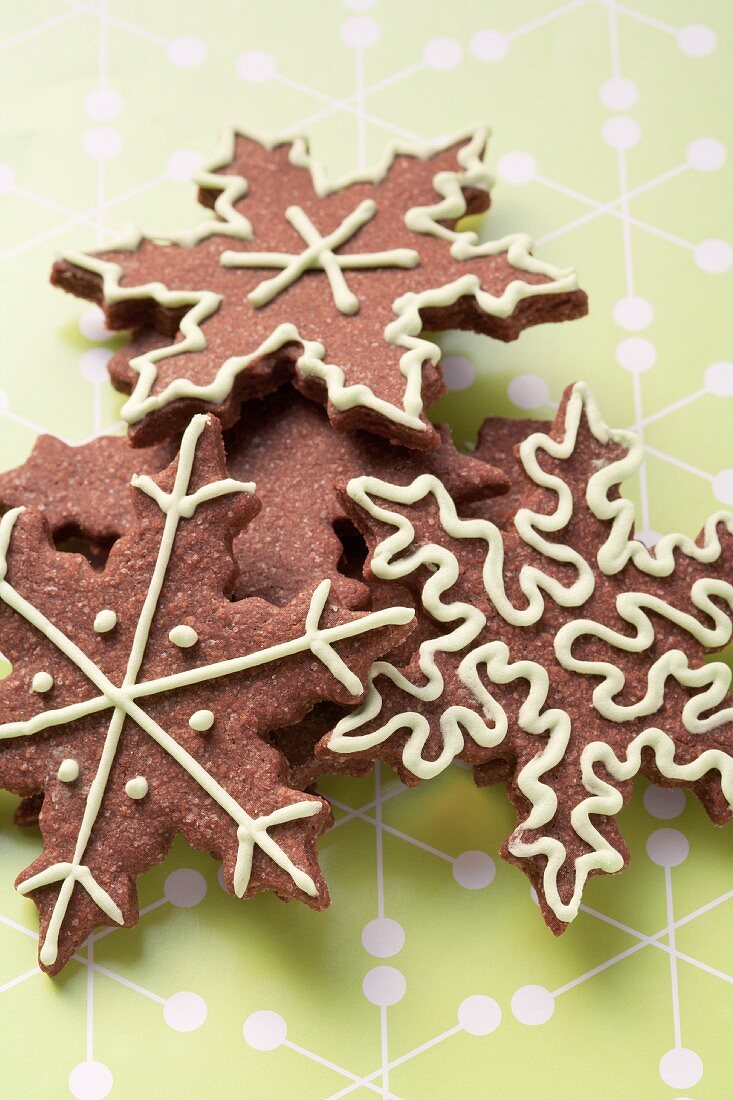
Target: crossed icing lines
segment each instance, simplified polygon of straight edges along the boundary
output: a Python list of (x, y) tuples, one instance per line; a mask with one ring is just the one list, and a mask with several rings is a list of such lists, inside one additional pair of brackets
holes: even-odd
[(52, 965), (58, 956), (58, 936), (76, 883), (82, 886), (106, 915), (118, 924), (125, 922), (121, 910), (82, 861), (100, 809), (126, 718), (130, 718), (188, 773), (201, 788), (232, 818), (237, 827), (238, 852), (234, 872), (234, 888), (237, 896), (243, 896), (249, 881), (255, 844), (263, 850), (309, 897), (318, 894), (312, 877), (296, 866), (268, 833), (268, 828), (290, 821), (313, 816), (321, 811), (321, 801), (303, 800), (253, 819), (201, 764), (151, 718), (135, 701), (190, 685), (211, 681), (309, 650), (354, 695), (361, 691), (361, 682), (332, 647), (333, 643), (391, 623), (406, 622), (413, 616), (406, 608), (380, 612), (326, 630), (318, 626), (329, 594), (330, 581), (323, 581), (313, 593), (302, 637), (237, 658), (226, 660), (137, 684), (150, 632), (181, 518), (190, 518), (200, 504), (231, 493), (254, 492), (254, 485), (225, 479), (207, 485), (187, 496), (197, 442), (209, 418), (204, 415), (195, 417), (184, 435), (173, 491), (167, 494), (147, 476), (134, 478), (132, 483), (156, 502), (166, 516), (159, 553), (136, 629), (122, 686), (116, 686), (80, 648), (5, 581), (8, 547), (13, 528), (22, 508), (9, 512), (0, 523), (0, 598), (58, 648), (97, 688), (101, 695), (84, 702), (44, 712), (28, 721), (0, 724), (0, 740), (27, 736), (113, 708), (98, 768), (89, 790), (72, 860), (56, 863), (22, 882), (18, 888), (25, 895), (42, 886), (62, 883), (39, 957), (47, 965)]

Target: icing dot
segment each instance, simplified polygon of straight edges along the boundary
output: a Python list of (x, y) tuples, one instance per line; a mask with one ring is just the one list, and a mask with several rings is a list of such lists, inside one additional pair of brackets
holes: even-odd
[(213, 725), (215, 717), (212, 711), (206, 709), (202, 709), (195, 712), (190, 716), (188, 725), (197, 732), (207, 732)]
[(518, 989), (513, 996), (511, 1002), (512, 1013), (519, 1022), (529, 1026), (538, 1026), (548, 1021), (554, 1013), (555, 1003), (552, 994), (545, 988), (539, 985), (530, 984)]
[(501, 1023), (502, 1013), (500, 1006), (494, 999), (484, 995), (474, 995), (465, 999), (458, 1008), (458, 1023), (468, 1033), (475, 1036), (485, 1036), (496, 1030)]
[(39, 671), (33, 676), (32, 683), (32, 688), (36, 693), (43, 694), (51, 690), (54, 684), (54, 680), (51, 674), (45, 671)]
[(122, 99), (119, 94), (108, 88), (98, 88), (90, 93), (86, 98), (84, 104), (86, 113), (91, 117), (97, 120), (108, 121), (118, 116), (122, 109)]
[(650, 859), (659, 866), (669, 868), (680, 865), (687, 857), (689, 853), (689, 842), (683, 833), (675, 829), (663, 829), (655, 830), (648, 838), (646, 848)]
[(69, 1089), (75, 1100), (104, 1100), (112, 1090), (113, 1082), (113, 1075), (107, 1066), (97, 1061), (87, 1061), (79, 1064), (69, 1074), (68, 1083)]
[(365, 48), (375, 43), (379, 37), (379, 26), (373, 18), (366, 16), (356, 16), (349, 19), (342, 25), (341, 32), (342, 40), (348, 45), (354, 48)]
[(703, 1062), (695, 1052), (686, 1048), (675, 1048), (664, 1054), (659, 1063), (659, 1073), (665, 1084), (674, 1089), (687, 1089), (697, 1084), (703, 1076)]
[(4, 415), (8, 411), (10, 407), (10, 401), (8, 395), (4, 391), (0, 390), (0, 416)]
[(362, 931), (362, 943), (365, 950), (374, 957), (384, 958), (392, 956), (398, 953), (404, 945), (405, 939), (405, 931), (399, 923), (389, 918), (376, 918), (365, 925)]
[(10, 191), (15, 187), (16, 177), (14, 170), (8, 165), (4, 163), (0, 165), (0, 195)]
[(626, 111), (635, 105), (639, 96), (637, 85), (633, 81), (622, 77), (614, 77), (603, 82), (600, 87), (599, 96), (602, 103), (607, 109), (617, 111)]
[(505, 57), (509, 49), (509, 41), (506, 35), (496, 30), (485, 29), (474, 34), (470, 40), (470, 50), (477, 59), (486, 62), (493, 62), (498, 61)]
[(712, 138), (703, 138), (692, 142), (686, 150), (686, 160), (689, 166), (698, 171), (715, 171), (723, 166), (727, 158), (727, 150), (721, 142)]
[(191, 36), (180, 36), (171, 40), (168, 45), (167, 54), (169, 61), (175, 66), (188, 69), (199, 66), (204, 60), (206, 56), (206, 47), (201, 39)]
[(523, 185), (532, 180), (537, 175), (537, 166), (535, 158), (528, 153), (521, 151), (509, 151), (499, 159), (497, 166), (498, 175), (503, 181), (513, 185)]
[(717, 48), (717, 37), (715, 33), (710, 27), (700, 24), (693, 24), (682, 28), (677, 35), (677, 44), (681, 51), (691, 57), (700, 58), (708, 56)]
[(630, 337), (621, 341), (616, 348), (616, 360), (623, 369), (631, 373), (642, 373), (648, 370), (655, 364), (657, 356), (655, 345), (647, 339), (640, 337)]
[(268, 80), (275, 76), (277, 70), (275, 60), (270, 53), (260, 50), (250, 50), (244, 52), (237, 57), (236, 68), (237, 75), (242, 79), (251, 83), (260, 83)]
[(462, 50), (460, 44), (453, 39), (446, 37), (438, 37), (427, 43), (423, 52), (423, 62), (432, 69), (445, 70), (456, 67), (462, 59)]
[(282, 1016), (272, 1011), (262, 1010), (249, 1015), (243, 1026), (243, 1036), (248, 1045), (258, 1051), (270, 1051), (276, 1049), (285, 1041), (287, 1034), (287, 1025)]
[(85, 380), (93, 384), (107, 383), (109, 380), (108, 365), (113, 356), (113, 352), (106, 348), (91, 348), (81, 356), (79, 363), (79, 372)]
[(179, 992), (169, 997), (164, 1006), (163, 1011), (165, 1022), (173, 1029), (180, 1032), (190, 1032), (199, 1028), (205, 1022), (207, 1015), (207, 1004), (201, 996), (192, 992)]
[(653, 307), (649, 301), (641, 297), (635, 296), (628, 296), (617, 301), (613, 308), (613, 319), (619, 327), (627, 330), (638, 331), (648, 327), (654, 319), (654, 312)]
[(547, 382), (538, 375), (528, 374), (522, 374), (511, 380), (508, 386), (508, 396), (512, 403), (517, 407), (524, 409), (535, 409), (549, 402), (549, 388)]
[(181, 908), (192, 908), (201, 902), (207, 893), (207, 884), (203, 875), (193, 869), (182, 868), (170, 873), (165, 880), (164, 889), (164, 894), (166, 898), (173, 906)]
[(128, 796), (134, 800), (139, 800), (144, 798), (148, 793), (149, 788), (147, 780), (141, 776), (137, 776), (127, 782), (125, 786), (125, 790)]
[(382, 1007), (390, 1006), (399, 1003), (406, 991), (406, 982), (402, 973), (396, 968), (389, 966), (378, 966), (369, 971), (365, 976), (362, 985), (364, 995), (372, 1004)]
[(118, 131), (110, 127), (95, 127), (85, 132), (83, 136), (83, 145), (87, 154), (96, 159), (106, 159), (118, 155), (122, 148), (122, 137)]
[(721, 397), (729, 397), (733, 396), (733, 362), (720, 361), (710, 365), (705, 372), (705, 386), (713, 395)]
[(448, 356), (441, 361), (444, 382), (449, 391), (456, 392), (464, 390), (472, 384), (476, 376), (476, 368), (470, 360), (463, 356)]
[(467, 889), (474, 890), (482, 889), (491, 884), (495, 876), (495, 865), (491, 856), (484, 852), (476, 850), (469, 850), (458, 856), (453, 865), (453, 874), (457, 883)]
[(117, 615), (112, 609), (103, 609), (96, 615), (93, 626), (96, 633), (107, 633), (114, 629), (117, 624)]
[(605, 143), (615, 149), (627, 149), (636, 145), (641, 138), (641, 128), (636, 120), (623, 116), (614, 116), (606, 121), (602, 127), (602, 136)]
[(74, 759), (69, 758), (62, 760), (57, 772), (57, 777), (61, 782), (70, 783), (74, 782), (78, 778), (80, 770), (78, 762)]
[(727, 241), (720, 239), (712, 238), (699, 243), (694, 250), (694, 256), (695, 262), (700, 269), (710, 274), (721, 274), (727, 272), (733, 265), (733, 249)]
[(189, 648), (195, 645), (199, 639), (197, 632), (191, 627), (184, 624), (180, 624), (173, 628), (169, 634), (169, 638), (172, 643), (180, 648)]
[(166, 168), (168, 176), (172, 179), (179, 182), (188, 182), (194, 173), (200, 169), (204, 159), (196, 150), (184, 149), (175, 152), (168, 159)]
[(639, 530), (635, 532), (635, 538), (649, 548), (653, 547), (659, 540), (661, 536), (659, 532), (651, 529), (647, 529), (643, 530)]
[(660, 819), (671, 819), (676, 817), (684, 811), (686, 800), (685, 793), (681, 788), (669, 789), (651, 785), (645, 792), (643, 799), (645, 808), (651, 816)]
[(717, 500), (727, 505), (733, 504), (733, 469), (728, 469), (720, 472), (713, 478), (712, 485), (712, 491)]
[(94, 341), (104, 341), (110, 338), (114, 334), (106, 327), (104, 313), (98, 306), (94, 305), (86, 309), (81, 316), (78, 325), (80, 332), (87, 340)]

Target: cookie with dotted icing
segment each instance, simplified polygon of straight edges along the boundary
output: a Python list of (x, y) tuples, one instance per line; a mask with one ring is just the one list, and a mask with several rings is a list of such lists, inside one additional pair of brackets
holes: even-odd
[(315, 840), (331, 819), (326, 803), (289, 785), (283, 756), (263, 739), (266, 732), (298, 721), (316, 704), (327, 700), (344, 705), (359, 698), (369, 663), (404, 637), (414, 613), (410, 608), (390, 608), (367, 614), (339, 611), (330, 600), (328, 579), (280, 609), (257, 598), (230, 601), (236, 570), (230, 550), (234, 536), (259, 510), (252, 484), (228, 476), (219, 425), (211, 416), (199, 415), (185, 430), (178, 458), (155, 478), (143, 473), (133, 479), (135, 526), (115, 542), (102, 573), (80, 555), (57, 552), (42, 514), (17, 506), (0, 518), (0, 638), (12, 671), (0, 684), (0, 786), (23, 796), (45, 793), (40, 818), (43, 852), (16, 880), (19, 892), (32, 898), (39, 910), (41, 967), (56, 973), (98, 924), (133, 925), (137, 919), (136, 878), (164, 857), (176, 833), (222, 860), (227, 888), (241, 898), (266, 889), (322, 909), (329, 900), (315, 854)]
[(370, 430), (418, 449), (437, 449), (440, 440), (424, 411), (442, 391), (438, 346), (422, 333), (460, 327), (510, 341), (527, 325), (582, 316), (588, 307), (573, 270), (560, 270), (533, 257), (529, 238), (522, 233), (484, 242), (461, 221), (488, 208), (490, 179), (484, 161), (489, 130), (481, 125), (451, 138), (439, 147), (391, 146), (374, 169), (331, 183), (311, 156), (305, 139), (270, 139), (241, 131), (229, 132), (213, 165), (196, 177), (201, 202), (211, 211), (195, 228), (167, 238), (132, 235), (112, 249), (67, 253), (53, 266), (52, 283), (102, 306), (109, 328), (142, 330), (109, 364), (114, 385), (129, 396), (122, 410), (133, 444), (146, 445), (181, 431), (193, 412), (203, 409), (216, 413), (229, 428), (239, 415), (242, 400), (274, 389), (289, 377), (306, 396), (324, 404), (335, 427)]
[(729, 821), (733, 812), (733, 703), (730, 668), (722, 661), (704, 659), (729, 644), (733, 629), (733, 513), (713, 514), (696, 541), (683, 535), (665, 535), (652, 550), (634, 538), (634, 505), (620, 495), (620, 486), (642, 463), (643, 447), (631, 433), (609, 429), (584, 385), (569, 387), (550, 431), (530, 433), (517, 448), (524, 489), (503, 529), (486, 517), (462, 518), (440, 480), (426, 474), (406, 488), (373, 478), (352, 479), (343, 497), (370, 548), (367, 570), (384, 582), (410, 587), (424, 614), (441, 626), (406, 666), (379, 660), (371, 670), (366, 698), (317, 747), (321, 755), (387, 761), (411, 784), (440, 774), (455, 757), (473, 764), (478, 784), (506, 780), (519, 823), (501, 853), (530, 876), (549, 927), (561, 933), (578, 912), (588, 875), (621, 871), (629, 856), (615, 820), (640, 772), (661, 786), (690, 786), (716, 825)]

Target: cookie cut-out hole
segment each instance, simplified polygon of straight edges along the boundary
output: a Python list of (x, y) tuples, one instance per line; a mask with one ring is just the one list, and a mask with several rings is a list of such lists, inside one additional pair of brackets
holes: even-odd
[(11, 674), (13, 667), (11, 663), (0, 652), (0, 682), (6, 678)]
[(366, 543), (362, 535), (355, 525), (348, 518), (338, 518), (333, 523), (333, 529), (343, 548), (337, 567), (340, 573), (348, 577), (361, 580), (363, 568), (368, 554)]
[(87, 535), (78, 525), (70, 524), (54, 532), (52, 536), (55, 548), (61, 552), (79, 554), (86, 558), (95, 570), (101, 572), (106, 566), (111, 549), (117, 539), (113, 537), (94, 539)]

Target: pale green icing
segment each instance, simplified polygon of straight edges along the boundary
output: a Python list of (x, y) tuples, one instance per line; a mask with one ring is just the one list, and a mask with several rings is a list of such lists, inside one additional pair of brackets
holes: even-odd
[(107, 609), (103, 609), (96, 615), (93, 626), (96, 633), (107, 633), (113, 630), (117, 624), (117, 615), (113, 610)]
[[(415, 547), (415, 531), (407, 517), (376, 502), (380, 500), (406, 508), (432, 495), (437, 505), (442, 530), (454, 539), (483, 539), (488, 546), (482, 574), (485, 590), (499, 614), (515, 628), (538, 622), (544, 609), (544, 593), (565, 608), (586, 604), (596, 586), (592, 568), (573, 548), (543, 537), (566, 528), (574, 511), (571, 491), (562, 478), (542, 470), (538, 452), (562, 461), (572, 456), (584, 413), (594, 437), (602, 443), (616, 443), (626, 451), (621, 459), (602, 466), (588, 480), (585, 500), (592, 515), (611, 524), (596, 560), (603, 575), (614, 575), (631, 562), (641, 572), (659, 578), (673, 574), (676, 554), (706, 565), (720, 558), (719, 525), (733, 533), (733, 514), (720, 512), (707, 520), (701, 545), (678, 533), (663, 537), (653, 552), (632, 537), (635, 510), (629, 501), (610, 497), (610, 490), (636, 471), (643, 457), (643, 445), (631, 433), (608, 429), (584, 384), (575, 385), (567, 405), (563, 440), (535, 432), (520, 445), (520, 457), (529, 480), (555, 494), (555, 508), (549, 515), (519, 508), (513, 521), (520, 539), (550, 561), (570, 563), (576, 578), (566, 587), (534, 566), (523, 565), (517, 578), (526, 603), (519, 609), (507, 598), (504, 580), (504, 546), (501, 532), (487, 520), (461, 520), (445, 487), (432, 475), (421, 475), (409, 486), (396, 486), (367, 476), (351, 480), (348, 495), (373, 518), (396, 529), (373, 551), (372, 570), (383, 580), (400, 580), (424, 565), (432, 571), (421, 592), (422, 605), (437, 622), (456, 625), (442, 637), (423, 642), (418, 659), (424, 683), (413, 684), (389, 662), (378, 662), (371, 668), (365, 701), (338, 724), (328, 743), (332, 751), (345, 753), (374, 748), (399, 731), (410, 730), (402, 763), (420, 779), (442, 771), (463, 748), (465, 732), (483, 747), (501, 743), (508, 726), (504, 710), (484, 686), (485, 678), (501, 686), (519, 678), (528, 681), (529, 691), (518, 718), (521, 729), (544, 738), (539, 753), (518, 774), (517, 783), (532, 809), (510, 839), (509, 850), (518, 857), (546, 856), (543, 886), (548, 903), (559, 919), (567, 922), (576, 916), (586, 878), (594, 869), (613, 873), (623, 865), (622, 857), (591, 823), (591, 815), (610, 816), (622, 807), (621, 795), (595, 775), (594, 765), (600, 763), (620, 782), (639, 771), (641, 748), (652, 749), (659, 773), (671, 780), (694, 781), (711, 770), (720, 771), (724, 795), (733, 807), (733, 756), (716, 750), (705, 750), (689, 765), (675, 763), (675, 745), (666, 733), (653, 725), (631, 740), (622, 761), (602, 741), (586, 745), (581, 756), (582, 779), (589, 796), (571, 811), (571, 826), (592, 850), (575, 860), (575, 886), (571, 901), (562, 901), (556, 882), (568, 855), (563, 843), (547, 835), (526, 842), (523, 836), (548, 824), (557, 813), (557, 795), (541, 778), (563, 761), (571, 734), (571, 717), (562, 709), (543, 710), (549, 690), (548, 670), (533, 661), (511, 662), (506, 644), (496, 641), (470, 649), (486, 623), (479, 607), (441, 599), (459, 578), (459, 560), (447, 547), (432, 543)], [(593, 706), (602, 717), (616, 723), (655, 715), (663, 705), (666, 682), (671, 678), (697, 692), (683, 707), (682, 722), (691, 734), (701, 734), (733, 720), (733, 707), (720, 708), (731, 686), (731, 670), (720, 661), (693, 669), (679, 649), (662, 654), (649, 668), (645, 696), (625, 705), (615, 701), (626, 685), (622, 671), (609, 661), (581, 661), (572, 655), (576, 639), (590, 636), (619, 651), (646, 653), (656, 640), (650, 613), (665, 618), (706, 648), (724, 647), (732, 635), (733, 584), (705, 577), (692, 584), (689, 598), (699, 618), (647, 593), (621, 592), (616, 601), (617, 614), (632, 631), (617, 630), (585, 618), (561, 626), (554, 640), (555, 657), (567, 671), (601, 678), (593, 693)], [(406, 710), (365, 735), (352, 732), (379, 716), (384, 703), (374, 681), (381, 674), (410, 696), (429, 703), (442, 697), (444, 682), (436, 661), (442, 653), (465, 652), (457, 671), (491, 725), (470, 709), (449, 706), (441, 716), (442, 751), (435, 762), (421, 756), (430, 727), (425, 716)]]
[(80, 771), (79, 764), (75, 759), (67, 758), (62, 761), (57, 771), (57, 777), (61, 782), (68, 783), (72, 783), (78, 778)]
[(147, 779), (142, 776), (136, 776), (128, 781), (125, 786), (125, 792), (132, 800), (142, 800), (148, 793), (149, 787)]
[(50, 691), (54, 685), (54, 680), (52, 675), (45, 671), (39, 671), (33, 676), (32, 683), (32, 687), (33, 691), (40, 694), (44, 694)]
[(395, 249), (371, 253), (337, 254), (335, 250), (352, 238), (376, 214), (377, 206), (373, 200), (364, 200), (333, 232), (323, 237), (302, 208), (297, 206), (288, 207), (285, 213), (286, 218), (306, 242), (307, 248), (300, 254), (272, 252), (224, 251), (219, 259), (222, 266), (229, 268), (282, 268), (280, 274), (264, 281), (248, 294), (248, 298), (255, 307), (266, 305), (309, 270), (323, 269), (328, 279), (336, 306), (343, 314), (353, 314), (359, 311), (359, 299), (349, 288), (342, 271), (386, 266), (410, 268), (419, 264), (419, 253), (408, 249)]
[[(324, 344), (303, 338), (294, 324), (278, 324), (268, 338), (249, 354), (231, 357), (221, 364), (212, 383), (200, 386), (185, 378), (176, 379), (158, 393), (153, 393), (158, 375), (157, 364), (167, 358), (205, 349), (207, 341), (201, 326), (221, 305), (221, 296), (205, 289), (171, 290), (160, 281), (134, 286), (122, 286), (123, 268), (91, 253), (67, 252), (64, 259), (101, 277), (105, 302), (150, 298), (165, 308), (187, 308), (179, 326), (182, 339), (166, 347), (153, 349), (129, 362), (139, 378), (121, 413), (130, 424), (182, 397), (220, 404), (229, 396), (238, 375), (256, 360), (294, 342), (304, 347), (296, 365), (301, 373), (324, 380), (330, 404), (342, 411), (359, 406), (369, 408), (399, 425), (423, 432), (422, 370), (426, 362), (437, 363), (442, 353), (436, 344), (419, 336), (422, 329), (420, 309), (449, 306), (463, 296), (473, 297), (484, 313), (507, 318), (525, 298), (577, 289), (576, 273), (541, 262), (532, 255), (530, 237), (515, 233), (496, 241), (480, 243), (475, 232), (450, 230), (440, 221), (461, 218), (467, 210), (462, 188), (470, 186), (488, 190), (492, 180), (481, 158), (490, 132), (482, 125), (449, 137), (440, 146), (393, 143), (375, 168), (329, 183), (301, 137), (293, 139), (289, 161), (310, 171), (315, 192), (322, 197), (361, 182), (377, 182), (385, 177), (397, 155), (425, 159), (440, 149), (465, 141), (457, 156), (461, 171), (440, 171), (432, 181), (440, 199), (432, 204), (407, 210), (404, 221), (412, 232), (449, 240), (453, 257), (462, 261), (503, 253), (518, 272), (539, 273), (551, 281), (537, 285), (515, 278), (498, 297), (481, 289), (479, 277), (469, 274), (441, 287), (403, 295), (392, 304), (397, 317), (384, 328), (385, 342), (405, 349), (398, 366), (406, 382), (401, 406), (378, 397), (367, 384), (346, 385), (343, 367), (326, 361)], [(227, 133), (221, 154), (206, 171), (193, 178), (201, 188), (220, 191), (215, 203), (217, 218), (207, 217), (191, 232), (154, 240), (189, 247), (215, 235), (250, 241), (253, 236), (251, 224), (234, 207), (247, 192), (247, 182), (239, 176), (215, 176), (215, 169), (232, 161), (237, 132), (272, 149), (284, 140), (233, 130)], [(283, 288), (285, 275), (297, 277), (306, 256), (314, 261), (318, 248), (338, 308), (350, 314), (359, 305), (344, 283), (342, 273), (347, 257), (337, 256), (326, 245), (313, 226), (296, 216), (298, 230), (309, 245), (299, 258), (274, 254), (285, 270), (256, 289), (255, 307)], [(274, 256), (266, 253), (246, 253), (224, 250), (220, 261), (228, 266), (251, 265), (252, 257)], [(412, 266), (411, 249), (371, 254), (369, 266), (381, 266), (386, 256), (400, 256), (400, 266)], [(137, 231), (103, 251), (131, 251), (138, 248), (143, 238)], [(363, 204), (350, 217), (366, 215)], [(348, 217), (336, 233), (344, 231)]]
[(195, 629), (188, 625), (184, 624), (179, 624), (169, 632), (169, 640), (175, 645), (180, 648), (191, 648), (198, 642), (199, 636)]
[(215, 718), (212, 711), (206, 709), (202, 709), (193, 713), (189, 719), (188, 723), (190, 728), (198, 732), (207, 732), (212, 728)]
[(247, 889), (255, 844), (289, 875), (299, 889), (314, 897), (318, 891), (311, 877), (294, 863), (267, 831), (276, 825), (321, 813), (322, 802), (305, 798), (253, 819), (207, 770), (136, 704), (136, 699), (215, 679), (310, 650), (351, 693), (358, 694), (362, 685), (331, 645), (384, 626), (409, 622), (415, 613), (407, 608), (386, 609), (334, 627), (322, 628), (319, 623), (328, 598), (330, 581), (323, 581), (313, 594), (303, 636), (257, 652), (148, 682), (137, 683), (180, 521), (191, 517), (201, 503), (233, 492), (252, 492), (254, 486), (227, 478), (188, 493), (198, 440), (210, 418), (197, 415), (183, 436), (173, 489), (167, 494), (147, 476), (134, 477), (132, 484), (152, 498), (166, 516), (154, 570), (135, 631), (124, 679), (120, 686), (114, 685), (80, 648), (7, 582), (8, 553), (13, 530), (24, 509), (15, 508), (0, 518), (0, 598), (52, 644), (85, 675), (100, 696), (35, 716), (28, 721), (0, 724), (0, 740), (26, 736), (106, 710), (113, 710), (96, 774), (89, 789), (72, 860), (51, 865), (17, 886), (24, 895), (42, 886), (61, 883), (39, 956), (45, 965), (53, 965), (58, 956), (58, 938), (75, 884), (80, 884), (103, 913), (119, 924), (125, 919), (117, 903), (97, 881), (83, 860), (103, 800), (125, 719), (129, 717), (189, 774), (191, 778), (235, 821), (239, 846), (234, 871), (234, 892), (241, 897)]

